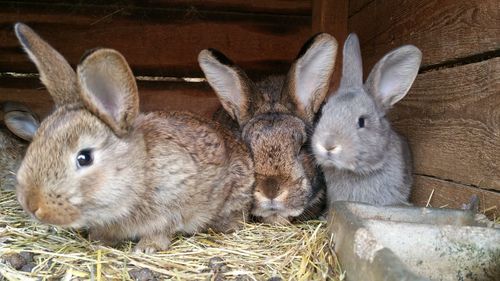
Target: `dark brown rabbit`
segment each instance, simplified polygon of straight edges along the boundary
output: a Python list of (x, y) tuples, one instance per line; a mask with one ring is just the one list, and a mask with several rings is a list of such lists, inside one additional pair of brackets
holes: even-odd
[(322, 211), (324, 203), (325, 189), (324, 179), (314, 160), (309, 147), (309, 136), (312, 132), (314, 115), (319, 109), (327, 93), (337, 51), (337, 42), (332, 36), (322, 33), (313, 37), (304, 45), (287, 76), (272, 76), (256, 84), (236, 65), (219, 51), (212, 49), (203, 50), (199, 55), (198, 61), (209, 83), (216, 93), (229, 116), (224, 120), (219, 116), (218, 120), (227, 125), (232, 117), (238, 124), (240, 136), (250, 148), (255, 165), (256, 186), (252, 214), (267, 223), (283, 223), (295, 219), (306, 219), (318, 216)]

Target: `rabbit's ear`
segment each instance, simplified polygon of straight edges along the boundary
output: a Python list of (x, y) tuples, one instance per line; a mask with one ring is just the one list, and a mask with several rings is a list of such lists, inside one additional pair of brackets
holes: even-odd
[(407, 94), (417, 75), (421, 61), (422, 54), (420, 50), (414, 46), (410, 45), (406, 45), (392, 51), (383, 57), (374, 67), (369, 75), (365, 85), (367, 90), (372, 94), (379, 105), (385, 110), (389, 109), (393, 105), (400, 100)]
[(222, 53), (214, 49), (206, 49), (199, 52), (198, 61), (200, 66), (205, 75), (206, 79), (217, 95), (222, 105), (231, 117), (241, 125), (247, 122), (249, 118), (250, 102), (250, 96), (253, 90), (253, 83), (244, 72)]
[(287, 76), (287, 85), (283, 88), (282, 99), (288, 97), (287, 91), (296, 107), (297, 113), (302, 117), (308, 120), (312, 120), (315, 114), (319, 109), (328, 92), (331, 78), (334, 68), (338, 45), (334, 37), (326, 33), (319, 33), (308, 40), (302, 47), (296, 60), (293, 64)]
[(77, 68), (78, 78), (80, 85), (80, 94), (83, 102), (87, 109), (97, 116), (104, 122), (120, 137), (127, 134), (139, 112), (139, 99), (137, 86), (134, 76), (125, 59), (121, 54), (114, 50), (108, 49), (97, 49), (88, 54)]
[(67, 61), (63, 57), (63, 56), (54, 49), (30, 28), (24, 24), (20, 23), (16, 23), (14, 28), (16, 36), (31, 60), (34, 62), (40, 74), (40, 79), (47, 89), (57, 106), (68, 104), (76, 103), (80, 102), (77, 92), (76, 76), (74, 71)]
[(8, 129), (17, 136), (27, 141), (31, 141), (36, 131), (40, 125), (36, 115), (23, 107), (21, 110), (6, 110), (7, 104), (4, 108), (5, 113), (4, 117), (4, 121)]
[(340, 89), (358, 89), (362, 88), (363, 84), (363, 71), (361, 53), (360, 49), (359, 40), (355, 33), (350, 33), (344, 44), (343, 55), (343, 65), (342, 76), (340, 84)]

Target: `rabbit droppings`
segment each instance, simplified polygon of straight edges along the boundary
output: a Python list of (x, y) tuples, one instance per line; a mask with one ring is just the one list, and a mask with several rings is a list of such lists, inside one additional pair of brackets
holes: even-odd
[(113, 244), (126, 239), (139, 239), (135, 251), (148, 253), (167, 249), (175, 233), (194, 233), (211, 228), (216, 231), (227, 232), (239, 227), (250, 211), (254, 184), (253, 164), (246, 146), (217, 124), (190, 114), (157, 112), (145, 114), (139, 113), (139, 97), (135, 79), (126, 61), (119, 52), (109, 49), (96, 49), (86, 55), (78, 66), (76, 73), (61, 55), (24, 24), (18, 23), (15, 27), (16, 35), (31, 59), (37, 65), (42, 82), (47, 88), (56, 105), (56, 110), (43, 121), (27, 151), (18, 173), (17, 197), (24, 209), (39, 221), (65, 227), (88, 227), (91, 239)]
[(421, 59), (421, 52), (416, 47), (409, 45), (398, 48), (385, 55), (373, 68), (365, 84), (363, 84), (363, 70), (358, 37), (351, 33), (344, 44), (343, 71), (340, 86), (336, 93), (330, 97), (324, 107), (312, 138), (312, 146), (316, 159), (323, 169), (327, 185), (329, 205), (336, 201), (356, 201), (379, 205), (408, 204), (412, 182), (410, 150), (405, 140), (392, 130), (386, 116), (387, 110), (406, 95), (417, 75)]
[(6, 102), (0, 105), (5, 125), (6, 126), (0, 125), (0, 190), (15, 190), (16, 182), (16, 173), (20, 165), (25, 153), (27, 147), (39, 125), (39, 120), (35, 113), (23, 105), (15, 102)]
[(322, 212), (325, 201), (325, 188), (324, 179), (309, 149), (309, 136), (312, 131), (314, 117), (327, 94), (331, 75), (333, 71), (337, 49), (337, 41), (331, 36), (323, 32), (311, 38), (302, 48), (286, 77), (280, 76), (272, 76), (258, 83), (253, 83), (243, 70), (218, 51), (213, 49), (205, 49), (199, 54), (198, 61), (209, 83), (218, 96), (224, 108), (230, 116), (226, 120), (238, 122), (240, 136), (249, 147), (255, 164), (255, 174), (256, 184), (252, 214), (266, 223), (286, 223), (293, 219), (305, 219), (317, 217)]

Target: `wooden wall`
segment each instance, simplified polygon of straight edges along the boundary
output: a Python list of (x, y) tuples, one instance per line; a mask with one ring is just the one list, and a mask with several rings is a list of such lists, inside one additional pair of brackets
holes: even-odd
[(388, 51), (403, 44), (414, 44), (423, 51), (423, 60), (421, 70), (408, 96), (395, 106), (390, 115), (395, 128), (409, 139), (414, 155), (415, 181), (413, 201), (424, 206), (431, 197), (430, 205), (437, 207), (443, 206), (458, 207), (467, 202), (472, 194), (479, 194), (482, 210), (490, 209), (489, 214), (500, 214), (500, 26), (500, 13), (498, 0), (350, 0), (348, 29), (357, 33), (360, 38), (366, 75), (374, 64)]
[[(115, 48), (124, 54), (138, 77), (142, 110), (189, 110), (208, 117), (220, 104), (206, 83), (190, 83), (182, 81), (181, 77), (203, 77), (195, 59), (202, 48), (212, 47), (220, 49), (255, 77), (272, 72), (285, 72), (305, 40), (314, 32), (325, 31), (335, 34), (341, 45), (349, 30), (358, 33), (361, 41), (366, 73), (387, 51), (403, 44), (414, 44), (423, 51), (423, 62), (420, 73), (409, 95), (396, 106), (390, 115), (396, 129), (409, 139), (414, 154), (415, 170), (415, 186), (412, 200), (420, 205), (459, 207), (468, 201), (472, 194), (479, 194), (482, 210), (490, 209), (489, 215), (500, 214), (500, 18), (497, 0), (274, 0), (159, 0), (139, 1), (127, 0), (97, 1), (46, 0), (0, 1), (0, 100), (18, 100), (26, 103), (43, 117), (52, 109), (52, 101), (36, 77), (23, 77), (37, 71), (21, 49), (12, 31), (13, 22), (21, 21), (31, 26), (56, 48), (75, 66), (85, 50), (99, 46)], [(337, 70), (331, 89), (336, 87), (339, 74)]]
[[(138, 1), (127, 0), (99, 1), (95, 0), (85, 1), (54, 0), (50, 1), (6, 1), (0, 0), (0, 100), (20, 100), (32, 107), (43, 117), (51, 110), (51, 99), (36, 78), (14, 78), (10, 73), (23, 74), (36, 73), (36, 69), (20, 47), (12, 30), (14, 22), (21, 21), (30, 26), (66, 57), (74, 67), (86, 49), (105, 47), (117, 49), (124, 54), (139, 80), (167, 80), (172, 77), (203, 77), (196, 60), (200, 49), (211, 47), (219, 49), (249, 72), (250, 76), (260, 76), (275, 71), (283, 72), (287, 70), (291, 61), (297, 54), (301, 46), (311, 36), (311, 2), (298, 0), (251, 0), (160, 0)], [(139, 81), (142, 110), (188, 110), (208, 116), (219, 106), (218, 101), (206, 83), (169, 82), (165, 81)]]

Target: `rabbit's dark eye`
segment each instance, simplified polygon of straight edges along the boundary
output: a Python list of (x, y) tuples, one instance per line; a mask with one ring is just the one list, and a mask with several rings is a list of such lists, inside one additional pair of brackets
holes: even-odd
[(364, 128), (365, 124), (365, 119), (364, 117), (360, 117), (358, 120), (358, 127), (360, 128)]
[(79, 152), (76, 159), (77, 159), (77, 164), (79, 168), (82, 167), (84, 167), (92, 165), (93, 161), (93, 159), (92, 150), (88, 149), (84, 149)]

